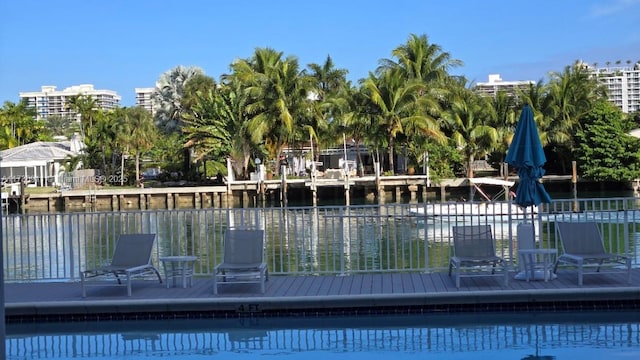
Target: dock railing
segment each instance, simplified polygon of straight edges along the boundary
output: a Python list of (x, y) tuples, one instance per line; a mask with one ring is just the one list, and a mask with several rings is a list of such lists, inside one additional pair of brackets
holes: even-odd
[(116, 240), (121, 233), (157, 233), (158, 239), (153, 258), (174, 255), (194, 255), (198, 257), (195, 276), (209, 276), (222, 255), (223, 234), (227, 227), (265, 229), (265, 258), (271, 275), (312, 275), (325, 274), (346, 275), (358, 273), (407, 272), (431, 272), (446, 271), (452, 247), (451, 226), (462, 223), (491, 225), (496, 239), (498, 255), (507, 259), (513, 269), (517, 267), (517, 225), (522, 222), (533, 222), (538, 247), (561, 249), (554, 228), (554, 221), (595, 221), (599, 224), (609, 251), (630, 255), (637, 267), (640, 241), (640, 200), (636, 198), (600, 198), (573, 200), (557, 200), (543, 206), (536, 212), (516, 213), (509, 202), (488, 209), (483, 203), (450, 203), (268, 208), (226, 208), (25, 214), (3, 214), (2, 241), (4, 248), (5, 282), (78, 280), (80, 269), (92, 268), (110, 261)]

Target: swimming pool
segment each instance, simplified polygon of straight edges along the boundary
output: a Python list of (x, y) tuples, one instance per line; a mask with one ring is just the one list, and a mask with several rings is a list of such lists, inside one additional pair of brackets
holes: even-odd
[(256, 318), (95, 322), (25, 324), (8, 324), (6, 340), (7, 359), (143, 359), (156, 358), (179, 359), (253, 359), (260, 357), (275, 359), (376, 359), (459, 359), (483, 358), (496, 359), (573, 359), (581, 357), (585, 359), (640, 359), (640, 312), (562, 313), (507, 313), (389, 315), (354, 317)]

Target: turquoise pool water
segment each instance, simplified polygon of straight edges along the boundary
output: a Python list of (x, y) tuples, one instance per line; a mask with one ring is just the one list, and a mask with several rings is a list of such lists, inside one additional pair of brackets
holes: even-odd
[(164, 320), (76, 323), (8, 324), (6, 340), (7, 359), (257, 359), (351, 359), (356, 360), (395, 359), (609, 359), (640, 359), (640, 312), (616, 312), (594, 313), (582, 313), (480, 314), (438, 314), (297, 318), (250, 318), (219, 320)]

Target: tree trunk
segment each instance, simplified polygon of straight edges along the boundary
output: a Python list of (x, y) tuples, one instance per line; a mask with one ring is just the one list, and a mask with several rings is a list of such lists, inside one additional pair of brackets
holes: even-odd
[(140, 173), (139, 156), (139, 152), (136, 152), (135, 157), (135, 165), (136, 171), (135, 169), (136, 181), (136, 186), (139, 187), (140, 187)]
[(394, 138), (391, 136), (390, 135), (389, 142), (389, 165), (391, 174), (393, 175), (395, 174), (394, 157)]

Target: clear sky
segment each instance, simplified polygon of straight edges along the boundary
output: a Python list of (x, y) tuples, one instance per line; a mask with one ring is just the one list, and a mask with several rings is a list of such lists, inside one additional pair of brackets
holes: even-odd
[(54, 85), (61, 89), (74, 85), (90, 83), (98, 89), (116, 90), (122, 98), (121, 106), (135, 106), (135, 87), (153, 87), (161, 74), (179, 65), (199, 67), (216, 80), (229, 71), (229, 64), (238, 58), (249, 58), (257, 47), (268, 47), (299, 58), (301, 68), (310, 63), (321, 63), (330, 55), (337, 67), (347, 69), (349, 80), (356, 82), (375, 69), (380, 59), (391, 58), (392, 49), (406, 42), (410, 34), (427, 35), (430, 41), (466, 64), (452, 71), (476, 82), (487, 81), (488, 74), (499, 73), (504, 80), (545, 80), (550, 71), (560, 71), (578, 58), (592, 65), (640, 60), (640, 0), (394, 0), (250, 1), (182, 0), (66, 0), (44, 1), (1, 0), (0, 7), (0, 101), (19, 102), (19, 92), (38, 91), (42, 85)]

